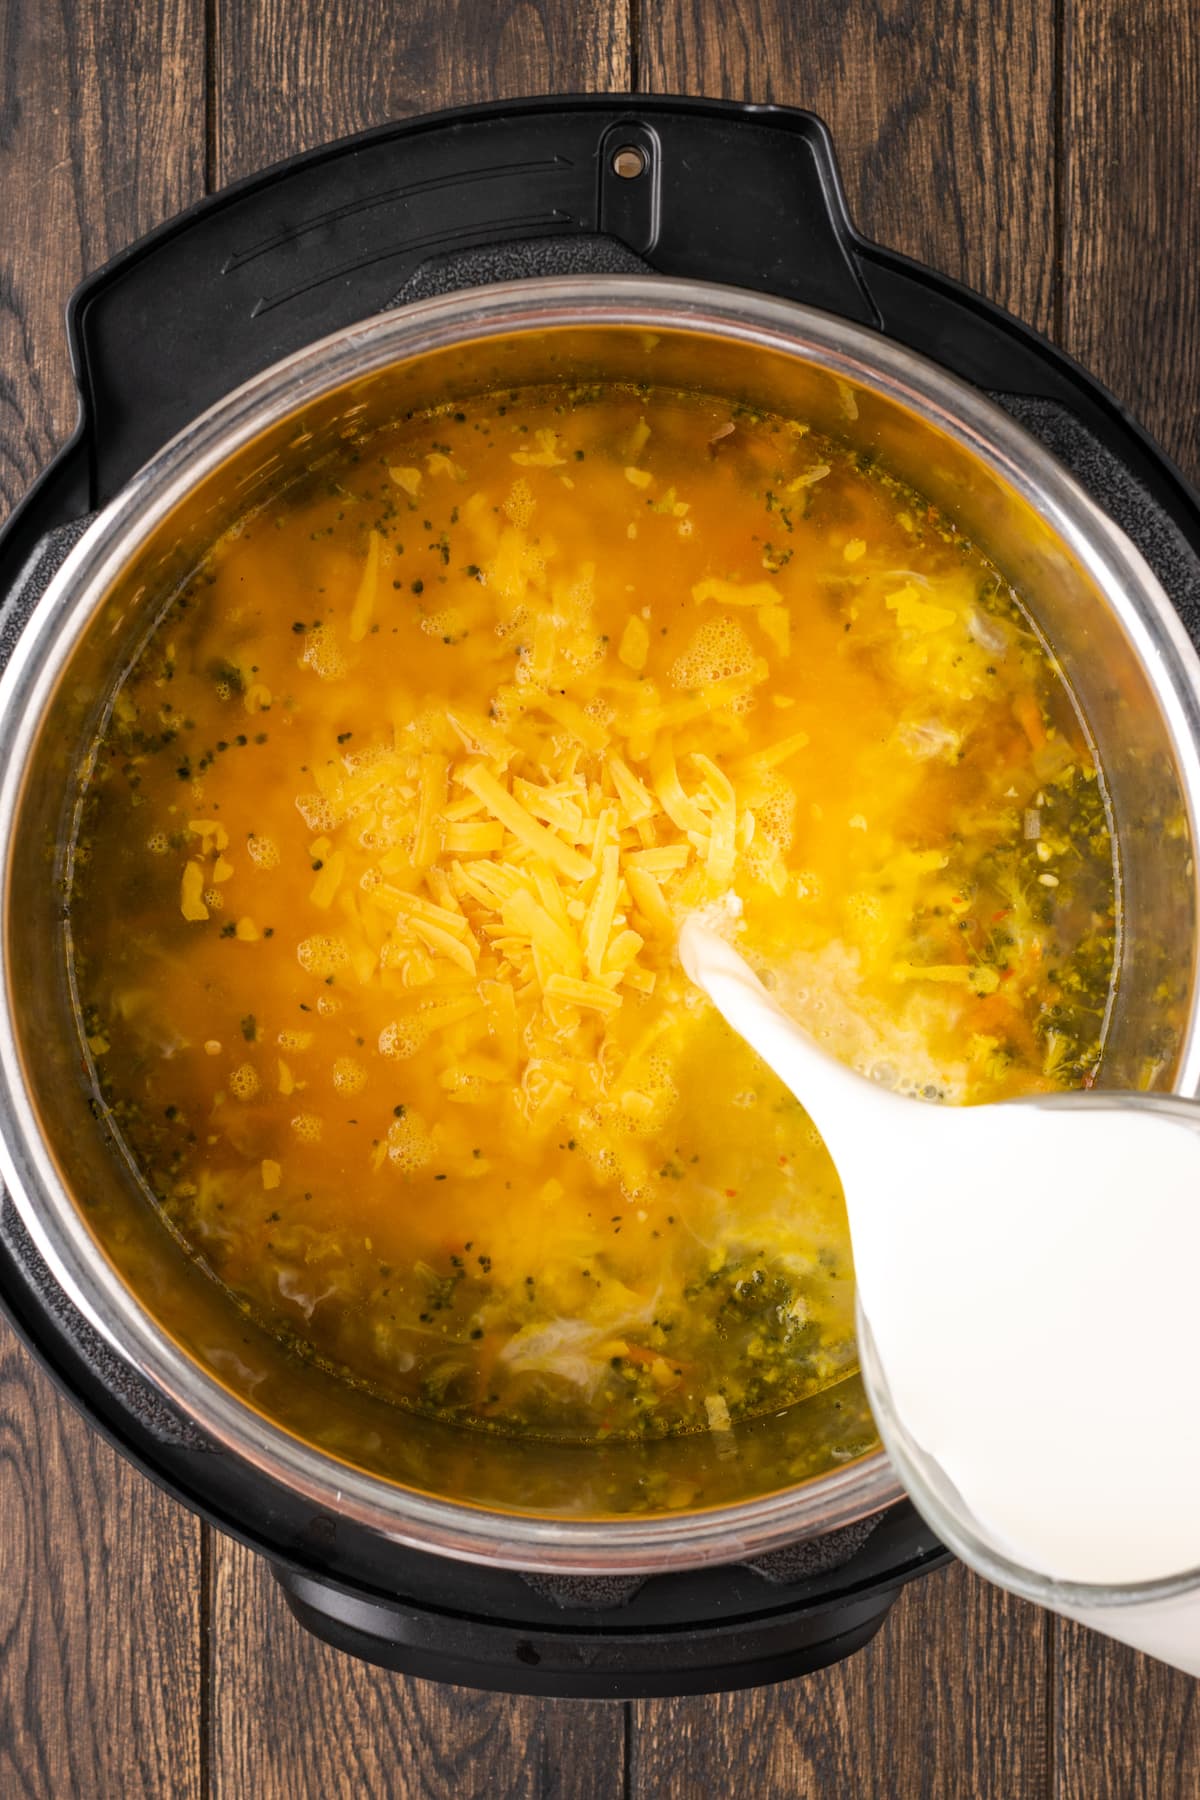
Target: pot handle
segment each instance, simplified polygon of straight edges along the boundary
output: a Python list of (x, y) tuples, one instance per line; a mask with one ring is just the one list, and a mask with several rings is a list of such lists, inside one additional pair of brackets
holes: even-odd
[(499, 279), (499, 270), (531, 275), (594, 267), (602, 245), (605, 271), (629, 267), (777, 292), (866, 323), (879, 323), (862, 275), (861, 246), (849, 223), (828, 133), (815, 115), (790, 109), (676, 98), (599, 96), (503, 103), (402, 121), (302, 156), (216, 195), (144, 239), (78, 288), (67, 314), (91, 468), (91, 506), (104, 504), (150, 456), (209, 405), (283, 356), (364, 317), (427, 292)]

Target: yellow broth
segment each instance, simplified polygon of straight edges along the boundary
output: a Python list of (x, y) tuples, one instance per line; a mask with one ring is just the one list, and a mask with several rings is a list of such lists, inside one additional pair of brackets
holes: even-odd
[(844, 1059), (889, 1084), (958, 1104), (1090, 1082), (1101, 1054), (1114, 951), (1114, 859), (1101, 782), (1062, 679), (1001, 574), (921, 497), (799, 421), (750, 414), (701, 396), (610, 387), (509, 393), (396, 424), (238, 523), (174, 599), (115, 698), (90, 770), (75, 851), (70, 947), (89, 1056), (104, 1106), (165, 1218), (240, 1304), (287, 1340), (400, 1404), (485, 1429), (587, 1440), (713, 1429), (798, 1401), (854, 1369), (852, 1264), (838, 1178), (806, 1115), (682, 977), (674, 938), (688, 908), (710, 905), (796, 1012)]

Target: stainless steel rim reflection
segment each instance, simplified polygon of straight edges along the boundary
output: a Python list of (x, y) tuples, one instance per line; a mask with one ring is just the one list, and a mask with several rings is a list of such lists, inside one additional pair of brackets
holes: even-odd
[[(976, 390), (865, 328), (768, 296), (656, 276), (531, 280), (441, 298), (373, 318), (296, 353), (214, 406), (148, 464), (87, 530), (40, 602), (0, 682), (0, 874), (7, 911), (11, 872), (8, 854), (26, 764), (40, 720), (68, 656), (131, 553), (197, 482), (262, 431), (338, 385), (403, 360), (485, 337), (594, 325), (719, 335), (794, 356), (898, 402), (978, 459), (1043, 516), (1105, 592), (1151, 682), (1175, 748), (1193, 815), (1200, 784), (1200, 663), (1165, 593), (1134, 547), (1036, 441)], [(688, 1514), (584, 1520), (499, 1512), (433, 1499), (343, 1464), (261, 1417), (176, 1348), (100, 1254), (72, 1197), (59, 1181), (23, 1083), (6, 968), (0, 1031), (0, 1170), (35, 1243), (68, 1296), (115, 1350), (224, 1448), (288, 1488), (398, 1544), (524, 1570), (637, 1573), (740, 1560), (812, 1533), (845, 1525), (896, 1502), (904, 1490), (882, 1450), (832, 1475), (738, 1505)], [(1200, 1027), (1193, 995), (1178, 1083), (1189, 1092), (1200, 1083)]]

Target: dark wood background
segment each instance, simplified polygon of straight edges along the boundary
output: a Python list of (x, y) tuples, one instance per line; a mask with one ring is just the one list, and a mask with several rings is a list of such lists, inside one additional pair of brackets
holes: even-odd
[[(697, 92), (812, 106), (831, 124), (856, 221), (871, 234), (964, 279), (1046, 331), (1100, 373), (1195, 477), (1200, 474), (1200, 193), (1192, 135), (1200, 110), (1200, 0), (438, 0), (0, 0), (0, 513), (11, 506), (71, 429), (75, 407), (61, 324), (63, 301), (81, 274), (201, 195), (290, 152), (395, 116), (456, 102), (548, 91), (619, 89)], [(876, 1643), (851, 1661), (816, 1678), (751, 1694), (617, 1706), (487, 1697), (382, 1674), (321, 1649), (294, 1624), (261, 1565), (156, 1493), (89, 1432), (5, 1330), (0, 1330), (0, 1796), (276, 1800), (386, 1796), (550, 1800), (724, 1796), (772, 1800), (1194, 1800), (1200, 1792), (1200, 1685), (985, 1587), (958, 1567), (908, 1589)]]

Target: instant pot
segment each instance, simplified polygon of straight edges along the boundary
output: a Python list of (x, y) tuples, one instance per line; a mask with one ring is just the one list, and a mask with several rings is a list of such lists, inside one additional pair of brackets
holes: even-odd
[[(1028, 329), (942, 276), (858, 238), (848, 222), (827, 133), (812, 114), (704, 101), (601, 96), (508, 103), (406, 121), (306, 155), (217, 195), (144, 240), (77, 290), (67, 320), (82, 406), (79, 428), (0, 535), (0, 652), (8, 662), (0, 727), (0, 835), (4, 840), (4, 1002), (0, 1017), (0, 1093), (6, 1197), (0, 1227), (0, 1297), (11, 1321), (63, 1389), (113, 1444), (182, 1502), (268, 1558), (300, 1620), (340, 1648), (416, 1675), (540, 1694), (623, 1697), (725, 1688), (795, 1676), (849, 1655), (876, 1632), (901, 1585), (945, 1559), (870, 1436), (860, 1380), (717, 1440), (579, 1450), (521, 1446), (414, 1419), (290, 1356), (236, 1311), (132, 1192), (81, 1075), (62, 958), (63, 861), (82, 745), (155, 606), (223, 525), (406, 408), (535, 379), (617, 378), (695, 387), (809, 417), (908, 478), (972, 532), (1023, 591), (1083, 706), (1108, 782), (1122, 852), (1123, 947), (1103, 1079), (1194, 1092), (1200, 1080), (1196, 985), (1195, 797), (1200, 796), (1200, 708), (1190, 636), (1200, 631), (1200, 506), (1180, 474), (1099, 384)], [(687, 1513), (655, 1510), (651, 1476), (681, 1457), (699, 1475), (704, 1504)]]

